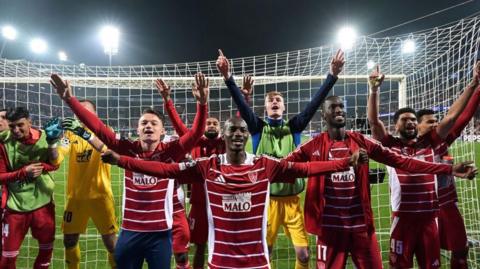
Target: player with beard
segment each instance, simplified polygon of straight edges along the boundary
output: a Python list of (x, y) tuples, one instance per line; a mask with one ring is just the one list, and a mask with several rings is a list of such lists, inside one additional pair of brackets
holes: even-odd
[[(265, 154), (275, 157), (284, 157), (294, 150), (301, 142), (301, 135), (314, 115), (321, 103), (333, 87), (344, 64), (344, 54), (340, 49), (333, 58), (330, 65), (330, 71), (326, 79), (312, 98), (310, 102), (301, 113), (287, 120), (282, 119), (285, 109), (284, 98), (280, 92), (274, 91), (268, 92), (265, 97), (265, 109), (268, 115), (265, 120), (256, 115), (243, 96), (241, 91), (236, 84), (231, 73), (229, 61), (223, 54), (220, 49), (217, 61), (217, 68), (222, 75), (242, 118), (247, 122), (248, 128), (252, 136), (253, 153), (258, 155)], [(295, 184), (273, 183), (270, 189), (270, 198), (267, 237), (267, 242), (271, 252), (280, 226), (283, 226), (285, 233), (292, 241), (295, 249), (296, 256), (295, 269), (308, 268), (308, 236), (305, 230), (303, 219), (303, 212), (298, 194), (302, 192), (305, 186), (304, 178), (297, 178)]]
[[(432, 175), (416, 172), (407, 174), (404, 170), (387, 167), (389, 173), (392, 211), (393, 217), (390, 244), (390, 265), (395, 268), (409, 268), (413, 266), (413, 255), (415, 255), (421, 268), (440, 268), (440, 242), (437, 221), (439, 210), (439, 204), (437, 190), (437, 178)], [(448, 146), (456, 139), (448, 138), (450, 131), (457, 133), (460, 131), (452, 129), (478, 84), (479, 67), (474, 69), (474, 78), (461, 95), (452, 105), (447, 114), (435, 128), (429, 128), (428, 132), (422, 132), (421, 136), (417, 136), (417, 119), (415, 111), (410, 108), (402, 108), (395, 112), (394, 116), (395, 128), (400, 137), (389, 134), (378, 116), (379, 103), (378, 92), (384, 78), (377, 66), (370, 76), (369, 82), (370, 88), (370, 94), (368, 102), (368, 118), (374, 138), (379, 140), (384, 146), (392, 148), (397, 153), (423, 160), (432, 161), (439, 161), (447, 152)]]
[[(345, 268), (348, 255), (351, 255), (356, 268), (382, 268), (382, 264), (377, 240), (375, 234), (368, 175), (368, 163), (357, 167), (352, 167), (346, 172), (333, 173), (318, 177), (310, 177), (308, 181), (305, 203), (305, 220), (307, 232), (317, 235), (317, 268)], [(301, 146), (287, 157), (287, 160), (297, 162), (334, 160), (347, 157), (359, 149), (365, 149), (369, 157), (376, 161), (411, 172), (428, 174), (433, 173), (452, 174), (430, 167), (421, 167), (428, 162), (419, 161), (410, 166), (407, 162), (413, 158), (406, 158), (382, 146), (376, 141), (369, 138), (358, 132), (350, 132), (345, 130), (345, 113), (343, 100), (337, 96), (328, 96), (323, 105), (323, 117), (327, 126), (327, 130)], [(464, 176), (473, 177), (477, 171), (465, 163), (454, 165), (454, 174), (461, 171)]]
[[(465, 225), (461, 214), (457, 204), (458, 200), (454, 178), (447, 176), (437, 176), (438, 186), (438, 194), (439, 206), (438, 225), (441, 249), (452, 251), (450, 262), (450, 268), (468, 268), (467, 257), (468, 259), (468, 243)], [(480, 88), (478, 88), (480, 75), (480, 64), (477, 62), (474, 75), (471, 83), (468, 88), (476, 88), (463, 111), (445, 139), (447, 145), (451, 145), (461, 134), (463, 130), (474, 116), (476, 110), (480, 104)], [(419, 137), (422, 137), (438, 126), (438, 120), (433, 110), (426, 109), (418, 110), (416, 114), (418, 121), (417, 129)], [(443, 156), (436, 155), (436, 162), (449, 162), (454, 159), (446, 151)]]
[[(118, 268), (141, 268), (145, 258), (150, 268), (170, 268), (171, 250), (172, 252), (171, 238), (173, 203), (176, 199), (175, 182), (167, 179), (152, 177), (137, 173), (127, 169), (125, 172), (122, 228), (115, 249), (115, 260)], [(129, 156), (144, 159), (168, 162), (182, 160), (186, 154), (191, 150), (200, 138), (207, 114), (208, 86), (208, 80), (200, 73), (195, 76), (195, 96), (197, 100), (197, 114), (193, 124), (194, 128), (176, 141), (164, 143), (159, 140), (164, 133), (163, 118), (160, 113), (152, 109), (146, 109), (139, 120), (137, 130), (139, 137), (138, 141), (120, 140), (116, 139), (115, 133), (107, 127), (103, 123), (97, 116), (84, 108), (72, 94), (72, 90), (68, 82), (63, 80), (57, 75), (53, 73), (51, 83), (56, 89), (60, 97), (68, 104), (79, 119), (109, 148)]]
[[(208, 233), (207, 211), (206, 210), (205, 192), (202, 184), (194, 183), (191, 187), (190, 202), (191, 206), (189, 215), (190, 223), (190, 242), (195, 243), (195, 251), (193, 261), (193, 269), (203, 268), (204, 262), (204, 256)], [(217, 118), (209, 117), (206, 121), (205, 132), (192, 151), (192, 158), (208, 157), (214, 154), (221, 154), (225, 153), (225, 144), (220, 134), (220, 124)], [(164, 101), (164, 107), (169, 117), (176, 132), (180, 137), (189, 131), (179, 116), (175, 108), (173, 101), (170, 97), (171, 89), (161, 78), (156, 81), (157, 88)], [(176, 249), (174, 240), (174, 253), (183, 252), (182, 258), (188, 262), (188, 250), (181, 246)]]
[(6, 117), (9, 123), (10, 135), (2, 143), (0, 147), (0, 183), (7, 185), (8, 196), (2, 230), (2, 237), (3, 247), (0, 268), (11, 269), (16, 268), (16, 260), (23, 240), (30, 229), (32, 237), (38, 241), (38, 254), (33, 265), (33, 269), (48, 268), (51, 260), (55, 235), (55, 208), (53, 201), (54, 182), (52, 176), (47, 172), (55, 170), (58, 156), (56, 145), (60, 132), (51, 135), (47, 132), (32, 127), (29, 111), (21, 106), (7, 111)]
[[(224, 134), (226, 153), (196, 160), (188, 163), (172, 164), (153, 163), (148, 161), (138, 160), (111, 152), (104, 154), (104, 161), (119, 165), (127, 169), (162, 177), (175, 177), (184, 182), (203, 181), (207, 196), (209, 227), (209, 268), (270, 268), (265, 235), (269, 182), (281, 180), (292, 183), (298, 177), (321, 175), (323, 173), (344, 171), (356, 166), (358, 158), (365, 164), (369, 162), (363, 150), (362, 156), (358, 157), (359, 147), (353, 154), (333, 160), (297, 163), (265, 156), (256, 157), (245, 152), (245, 145), (248, 138), (247, 124), (241, 119), (234, 118), (226, 121), (224, 128)], [(408, 158), (402, 157), (385, 149), (380, 151), (386, 159), (393, 158), (410, 170), (417, 169), (426, 172), (435, 172), (452, 173), (452, 165), (427, 163)], [(471, 177), (472, 169), (460, 174)], [(456, 172), (464, 168), (457, 165)]]

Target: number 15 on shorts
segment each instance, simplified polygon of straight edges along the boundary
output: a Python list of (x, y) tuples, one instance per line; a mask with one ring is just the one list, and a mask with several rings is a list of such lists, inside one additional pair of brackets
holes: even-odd
[(403, 253), (403, 241), (397, 240), (396, 240), (392, 238), (390, 244), (391, 252), (400, 255), (404, 254)]

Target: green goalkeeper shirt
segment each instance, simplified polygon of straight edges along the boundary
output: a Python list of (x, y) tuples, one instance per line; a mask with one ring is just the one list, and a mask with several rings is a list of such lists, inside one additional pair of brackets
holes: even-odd
[[(264, 121), (264, 124), (256, 153), (258, 155), (264, 154), (278, 158), (286, 157), (291, 152), (295, 150), (296, 146), (294, 142), (294, 137), (292, 134), (288, 121), (283, 122), (275, 126)], [(288, 183), (272, 183), (270, 187), (270, 194), (273, 196), (288, 196), (295, 195), (303, 191), (305, 184), (304, 179), (301, 178), (297, 178), (294, 184)]]
[[(41, 176), (33, 179), (26, 178), (22, 180), (7, 183), (9, 194), (7, 202), (7, 207), (12, 210), (20, 212), (29, 212), (37, 209), (51, 202), (54, 186), (54, 182), (52, 177), (48, 172), (44, 172)], [(10, 170), (14, 171), (34, 162), (48, 162), (48, 146), (45, 133), (41, 131), (38, 139), (31, 144), (26, 144), (16, 141), (9, 136), (4, 143), (9, 162)]]

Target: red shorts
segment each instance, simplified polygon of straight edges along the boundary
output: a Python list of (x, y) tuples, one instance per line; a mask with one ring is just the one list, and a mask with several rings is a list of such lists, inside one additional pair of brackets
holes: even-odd
[(420, 268), (428, 269), (429, 268), (440, 268), (440, 245), (436, 218), (428, 216), (423, 217), (418, 214), (411, 216), (394, 217), (391, 228), (390, 249), (390, 265), (394, 268), (413, 268), (413, 256), (415, 255)]
[(190, 222), (191, 242), (197, 244), (205, 244), (208, 240), (208, 227), (207, 212), (206, 205), (198, 204), (192, 204), (191, 206), (189, 218)]
[(189, 247), (190, 233), (187, 219), (185, 215), (185, 211), (181, 210), (174, 213), (173, 214), (172, 236), (173, 246), (173, 251), (175, 254), (180, 253), (188, 253)]
[(457, 205), (452, 203), (453, 204), (446, 205), (440, 208), (438, 222), (439, 233), (440, 239), (440, 245), (442, 249), (453, 251), (460, 251), (465, 250), (468, 244), (465, 225), (462, 217)]
[(30, 212), (17, 212), (6, 209), (5, 214), (2, 231), (3, 249), (3, 256), (16, 257), (18, 253), (25, 236), (30, 228), (32, 237), (39, 241), (39, 248), (44, 249), (53, 249), (53, 243), (55, 239), (55, 207), (53, 203), (52, 203)]
[(363, 269), (373, 269), (382, 268), (382, 264), (379, 246), (375, 233), (369, 234), (366, 232), (347, 232), (330, 230), (326, 231), (322, 235), (317, 237), (317, 262), (316, 268), (321, 269), (330, 268), (328, 269), (345, 268), (348, 256), (351, 255), (356, 268)]

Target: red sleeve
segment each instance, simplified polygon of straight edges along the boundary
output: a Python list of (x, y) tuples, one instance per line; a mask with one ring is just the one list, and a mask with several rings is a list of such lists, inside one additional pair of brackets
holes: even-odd
[(349, 157), (341, 160), (329, 161), (318, 161), (302, 163), (298, 162), (292, 162), (285, 160), (278, 160), (266, 158), (267, 162), (267, 171), (270, 171), (271, 174), (270, 179), (273, 181), (286, 181), (292, 183), (294, 182), (296, 178), (315, 176), (317, 176), (325, 173), (348, 170), (349, 166)]
[(60, 166), (56, 166), (48, 163), (41, 163), (43, 167), (43, 170), (47, 172), (56, 171), (59, 167)]
[(3, 184), (14, 181), (19, 180), (26, 178), (26, 172), (25, 167), (22, 167), (22, 168), (12, 172), (9, 172), (8, 169), (9, 164), (8, 163), (8, 157), (4, 148), (3, 144), (0, 144), (0, 183)]
[(301, 145), (296, 149), (292, 152), (287, 155), (284, 159), (288, 161), (295, 162), (304, 162), (309, 160), (309, 158), (310, 154), (308, 154), (309, 150), (309, 147), (314, 144), (313, 140), (314, 141), (313, 139)]
[(368, 153), (369, 157), (378, 162), (383, 163), (387, 165), (392, 167), (399, 168), (408, 172), (415, 173), (438, 174), (452, 174), (452, 166), (445, 164), (439, 164), (417, 160), (413, 158), (403, 156), (394, 152), (378, 143), (378, 142), (365, 137), (362, 135), (359, 139), (355, 139), (359, 146), (366, 149)]
[(132, 143), (127, 140), (117, 140), (114, 132), (108, 127), (93, 113), (88, 110), (82, 106), (76, 97), (72, 97), (67, 100), (67, 104), (71, 107), (72, 110), (82, 123), (89, 129), (109, 148), (119, 153), (123, 153), (129, 150)]
[(122, 155), (117, 164), (125, 169), (161, 178), (178, 178), (180, 184), (188, 183), (184, 181), (189, 181), (189, 179), (194, 178), (198, 180), (198, 178), (202, 178), (202, 174), (199, 172), (197, 172), (196, 165), (195, 161), (191, 162), (173, 163), (166, 163), (155, 161), (151, 161), (136, 159), (126, 156)]
[(180, 137), (182, 136), (189, 131), (179, 116), (175, 108), (175, 106), (171, 98), (166, 102), (164, 102), (164, 107), (170, 119), (175, 130), (179, 136)]
[(197, 113), (194, 120), (192, 128), (184, 135), (180, 137), (179, 142), (184, 151), (187, 152), (191, 151), (200, 139), (204, 133), (207, 115), (207, 105), (197, 104)]
[(445, 140), (450, 145), (457, 139), (473, 117), (476, 111), (480, 104), (480, 87), (475, 90), (475, 91), (471, 97), (463, 111), (458, 118)]

